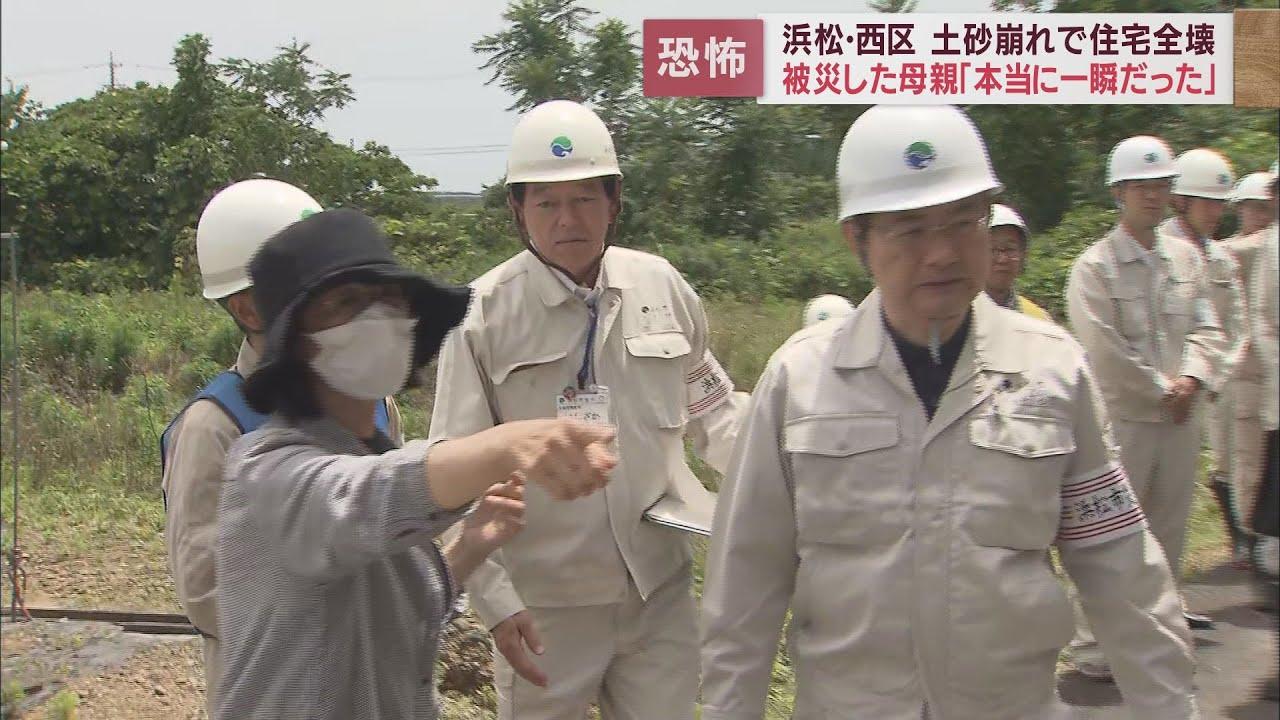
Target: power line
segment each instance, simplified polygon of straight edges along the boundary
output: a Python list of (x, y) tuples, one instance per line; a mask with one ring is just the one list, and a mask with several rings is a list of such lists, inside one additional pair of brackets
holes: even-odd
[[(6, 72), (5, 77), (23, 79), (34, 77), (79, 73), (93, 70), (108, 69), (108, 86), (114, 88), (117, 84), (116, 70), (125, 67), (124, 63), (116, 62), (114, 58), (114, 52), (109, 52), (109, 62), (49, 68), (43, 68), (22, 72)], [(155, 66), (131, 65), (133, 67), (152, 69), (169, 69)]]
[(413, 157), (432, 157), (483, 154), (503, 152), (508, 151), (505, 146), (500, 148), (474, 150), (456, 150), (434, 151), (421, 152), (403, 151), (394, 153), (397, 155)]
[(106, 63), (96, 63), (98, 64), (76, 66), (72, 67), (50, 68), (41, 69), (28, 72), (5, 72), (6, 76), (11, 77), (29, 77), (83, 72), (87, 70), (106, 67)]
[(462, 150), (481, 150), (498, 149), (507, 147), (507, 143), (490, 143), (486, 144), (473, 144), (438, 146), (400, 146), (388, 148), (394, 151), (421, 152)]
[(353, 74), (351, 79), (363, 82), (403, 82), (416, 83), (429, 81), (446, 80), (466, 78), (475, 76), (473, 72), (456, 72), (441, 74), (406, 74), (372, 75)]

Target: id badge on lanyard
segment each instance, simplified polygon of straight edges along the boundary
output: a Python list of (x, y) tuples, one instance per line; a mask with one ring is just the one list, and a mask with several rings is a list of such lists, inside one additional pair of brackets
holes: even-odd
[(582, 391), (572, 387), (566, 388), (556, 399), (557, 417), (574, 419), (590, 424), (612, 426), (610, 395), (609, 387), (594, 385)]
[(589, 323), (586, 345), (582, 362), (577, 378), (577, 387), (567, 387), (556, 398), (557, 418), (572, 418), (589, 424), (606, 425), (613, 425), (609, 387), (595, 384), (594, 369), (594, 342), (598, 317), (598, 311), (595, 305), (589, 305)]

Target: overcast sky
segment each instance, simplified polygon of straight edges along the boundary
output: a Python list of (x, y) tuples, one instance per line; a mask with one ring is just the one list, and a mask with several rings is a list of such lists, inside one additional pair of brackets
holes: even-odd
[[(342, 3), (307, 0), (220, 0), (196, 3), (185, 0), (0, 0), (0, 75), (16, 84), (29, 84), (33, 97), (48, 106), (91, 94), (108, 82), (108, 54), (115, 53), (117, 84), (130, 85), (139, 81), (170, 85), (176, 78), (169, 66), (174, 45), (185, 34), (199, 32), (211, 38), (214, 58), (239, 57), (263, 60), (274, 55), (274, 48), (295, 38), (312, 44), (311, 57), (325, 66), (350, 74), (357, 102), (326, 117), (324, 125), (337, 141), (374, 139), (389, 146), (417, 171), (438, 179), (442, 190), (475, 191), (503, 176), (505, 152), (474, 152), (474, 146), (506, 145), (516, 118), (505, 109), (512, 101), (499, 87), (483, 85), (488, 76), (477, 69), (481, 59), (469, 47), (478, 37), (501, 29), (505, 1), (363, 0)], [(768, 12), (866, 12), (866, 4), (857, 0), (806, 0), (794, 5), (783, 0), (586, 0), (582, 5), (620, 19), (639, 32), (643, 18), (749, 17)], [(917, 11), (978, 12), (989, 10), (988, 0), (920, 0)]]

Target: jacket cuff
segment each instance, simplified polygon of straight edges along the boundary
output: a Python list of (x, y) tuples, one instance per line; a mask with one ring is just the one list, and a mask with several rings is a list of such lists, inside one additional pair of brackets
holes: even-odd
[(472, 608), (486, 629), (492, 630), (495, 626), (517, 613), (526, 609), (519, 597), (512, 591), (496, 591), (483, 596), (473, 592), (469, 594)]
[(1189, 376), (1195, 378), (1200, 382), (1203, 389), (1217, 392), (1219, 389), (1216, 375), (1205, 361), (1200, 358), (1185, 358), (1181, 366), (1180, 376)]
[(1166, 702), (1151, 704), (1137, 704), (1125, 697), (1125, 702), (1129, 707), (1134, 720), (1200, 720), (1201, 717), (1195, 696), (1190, 694), (1171, 697)]

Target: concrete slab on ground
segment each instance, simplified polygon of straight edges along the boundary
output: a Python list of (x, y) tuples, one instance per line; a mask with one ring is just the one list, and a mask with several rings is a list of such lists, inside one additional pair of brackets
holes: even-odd
[(3, 647), (3, 660), (0, 678), (7, 688), (21, 688), (23, 698), (13, 710), (25, 711), (37, 706), (76, 679), (105, 672), (122, 666), (141, 650), (164, 643), (197, 642), (198, 638), (181, 635), (157, 635), (125, 632), (118, 626), (110, 623), (87, 621), (38, 619), (24, 622), (10, 622), (6, 619), (0, 626), (0, 643)]
[[(1184, 584), (1184, 600), (1191, 610), (1208, 615), (1216, 621), (1214, 629), (1194, 631), (1196, 641), (1198, 697), (1203, 720), (1276, 720), (1280, 707), (1275, 701), (1264, 700), (1259, 696), (1262, 685), (1277, 678), (1277, 615), (1260, 610), (1247, 573), (1224, 565)], [(1090, 720), (1132, 720), (1115, 685), (1093, 681), (1073, 672), (1059, 678), (1059, 690), (1064, 700), (1081, 710), (1081, 717)]]

